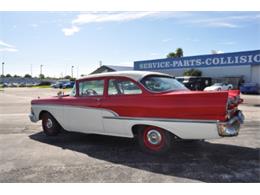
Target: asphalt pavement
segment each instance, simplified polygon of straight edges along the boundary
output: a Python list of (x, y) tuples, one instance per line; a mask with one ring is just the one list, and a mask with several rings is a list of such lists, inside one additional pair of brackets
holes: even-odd
[(179, 142), (174, 145), (170, 154), (163, 157), (152, 156), (141, 152), (136, 142), (132, 139), (95, 135), (88, 135), (77, 133), (63, 133), (56, 137), (46, 137), (42, 132), (41, 123), (31, 123), (28, 118), (28, 114), (30, 111), (30, 102), (32, 98), (43, 97), (47, 97), (56, 94), (58, 90), (52, 89), (22, 88), (11, 88), (0, 90), (0, 182), (260, 182), (260, 95), (242, 95), (245, 101), (239, 108), (244, 112), (246, 119), (245, 123), (242, 127), (239, 136), (235, 137), (201, 141), (191, 143)]

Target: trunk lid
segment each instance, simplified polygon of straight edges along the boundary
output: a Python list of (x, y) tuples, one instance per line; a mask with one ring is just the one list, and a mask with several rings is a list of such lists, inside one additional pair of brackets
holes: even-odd
[[(160, 113), (171, 118), (191, 119), (214, 120), (225, 121), (233, 115), (236, 111), (238, 106), (242, 101), (239, 96), (240, 92), (239, 90), (232, 90), (228, 91), (223, 91), (219, 92), (213, 91), (180, 91), (170, 92), (163, 94), (156, 94), (160, 100), (160, 106), (164, 109), (160, 109)], [(164, 113), (167, 110), (168, 114)]]

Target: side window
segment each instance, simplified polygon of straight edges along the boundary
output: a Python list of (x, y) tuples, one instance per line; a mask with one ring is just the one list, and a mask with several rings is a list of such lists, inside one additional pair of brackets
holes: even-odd
[(108, 94), (111, 95), (128, 94), (141, 94), (142, 92), (140, 88), (133, 82), (129, 80), (111, 79), (109, 81)]
[(79, 83), (79, 96), (99, 96), (103, 95), (104, 91), (104, 80), (92, 80), (88, 81), (83, 81)]

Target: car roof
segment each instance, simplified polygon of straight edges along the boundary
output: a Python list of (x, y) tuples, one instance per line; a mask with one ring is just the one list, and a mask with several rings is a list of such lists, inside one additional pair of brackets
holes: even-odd
[(95, 74), (90, 75), (83, 77), (77, 80), (82, 80), (91, 78), (108, 77), (118, 76), (127, 77), (132, 79), (136, 81), (140, 81), (143, 78), (149, 75), (167, 76), (171, 76), (170, 75), (162, 73), (157, 72), (143, 71), (119, 71), (115, 72), (111, 72)]

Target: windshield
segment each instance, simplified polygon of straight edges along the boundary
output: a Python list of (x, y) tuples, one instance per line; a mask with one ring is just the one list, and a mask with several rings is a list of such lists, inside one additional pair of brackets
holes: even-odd
[(73, 87), (70, 93), (70, 96), (76, 96), (76, 84), (74, 83)]
[(147, 76), (141, 80), (141, 82), (145, 87), (147, 89), (153, 92), (158, 92), (175, 91), (184, 90), (188, 90), (184, 85), (172, 77), (162, 76)]
[(222, 86), (222, 83), (216, 83), (212, 86)]

